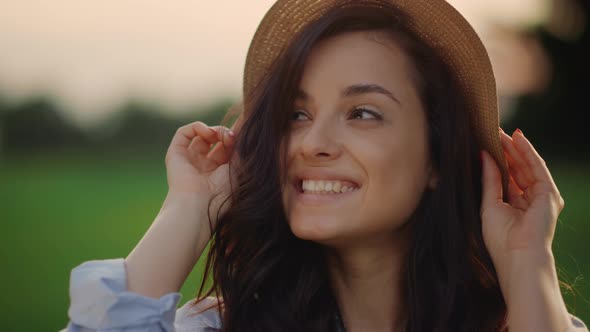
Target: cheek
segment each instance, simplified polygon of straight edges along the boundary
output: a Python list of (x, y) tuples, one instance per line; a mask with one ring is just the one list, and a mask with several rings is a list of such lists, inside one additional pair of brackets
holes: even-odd
[(375, 220), (376, 223), (383, 223), (395, 227), (403, 225), (410, 217), (413, 212), (417, 207), (424, 190), (423, 181), (414, 175), (417, 169), (404, 169), (398, 168), (394, 165), (388, 170), (393, 173), (389, 176), (381, 178), (378, 182), (372, 182), (373, 185), (369, 187), (367, 192), (365, 208), (367, 220)]
[(297, 137), (293, 137), (293, 135), (289, 138), (289, 143), (286, 143), (286, 140), (283, 140), (281, 144), (279, 149), (280, 159), (280, 167), (290, 167), (294, 160), (296, 155), (296, 151), (298, 143)]
[[(281, 174), (284, 173), (282, 168), (286, 168), (287, 171), (294, 163), (295, 155), (293, 146), (295, 145), (291, 142), (288, 146), (285, 144), (281, 144), (280, 164), (281, 170)], [(290, 183), (284, 182), (282, 185), (282, 197), (283, 207), (287, 215), (289, 215), (293, 200), (295, 194), (290, 186)], [(286, 151), (286, 154), (281, 152)]]
[(419, 144), (400, 144), (390, 144), (387, 148), (388, 153), (372, 153), (372, 163), (367, 163), (368, 185), (364, 201), (368, 217), (379, 223), (385, 223), (391, 226), (399, 226), (406, 222), (418, 205), (427, 183), (427, 164), (426, 149)]

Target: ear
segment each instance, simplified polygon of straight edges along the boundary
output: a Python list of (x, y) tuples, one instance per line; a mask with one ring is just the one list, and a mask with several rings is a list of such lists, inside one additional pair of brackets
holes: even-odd
[(439, 179), (439, 174), (437, 170), (433, 168), (431, 164), (428, 167), (428, 188), (430, 189), (434, 189), (437, 187)]

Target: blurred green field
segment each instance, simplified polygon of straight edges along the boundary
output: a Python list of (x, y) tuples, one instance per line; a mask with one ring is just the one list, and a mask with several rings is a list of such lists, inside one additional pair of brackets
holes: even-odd
[[(5, 331), (57, 331), (67, 324), (69, 270), (86, 260), (125, 257), (139, 240), (157, 214), (167, 189), (163, 151), (154, 157), (133, 153), (104, 156), (68, 153), (57, 153), (0, 159), (0, 284), (2, 295), (0, 299), (0, 330)], [(590, 323), (590, 282), (586, 279), (590, 274), (590, 209), (587, 198), (590, 191), (590, 164), (572, 164), (561, 162), (548, 162), (566, 202), (566, 207), (560, 218), (554, 248), (562, 280), (574, 286), (574, 292), (564, 291), (570, 311)], [(183, 287), (181, 304), (194, 297), (200, 279), (198, 265)]]

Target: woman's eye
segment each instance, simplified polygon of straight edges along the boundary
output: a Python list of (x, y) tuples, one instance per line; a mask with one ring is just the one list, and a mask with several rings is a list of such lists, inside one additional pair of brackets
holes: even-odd
[(382, 120), (382, 117), (378, 112), (364, 108), (355, 108), (350, 114), (350, 118), (354, 119), (367, 120)]
[(309, 119), (308, 115), (305, 112), (297, 110), (293, 112), (292, 116), (292, 120), (295, 121), (304, 121)]

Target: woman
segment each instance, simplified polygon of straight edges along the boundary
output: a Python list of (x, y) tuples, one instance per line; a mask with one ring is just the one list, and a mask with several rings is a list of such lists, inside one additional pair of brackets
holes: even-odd
[[(246, 63), (243, 112), (233, 129), (195, 122), (177, 130), (166, 156), (169, 191), (161, 210), (147, 233), (127, 258), (87, 262), (72, 270), (69, 330), (206, 331), (454, 331), (520, 331), (587, 331), (582, 322), (568, 313), (560, 293), (551, 247), (554, 229), (563, 202), (547, 168), (520, 130), (510, 136), (499, 130), (494, 81), (486, 51), (467, 22), (443, 0), (385, 1), (279, 0), (267, 14), (253, 39)], [(212, 272), (214, 286), (176, 311), (180, 288), (208, 242), (214, 233), (205, 273)]]

